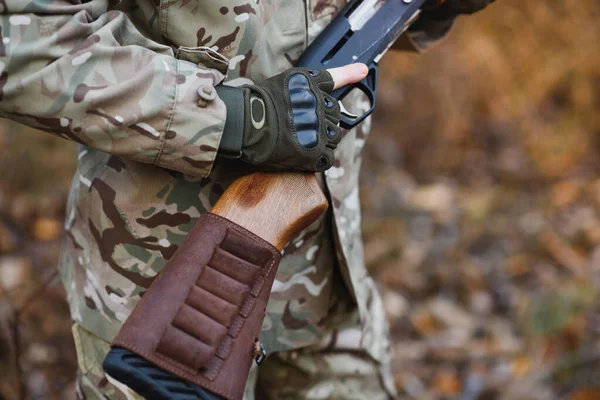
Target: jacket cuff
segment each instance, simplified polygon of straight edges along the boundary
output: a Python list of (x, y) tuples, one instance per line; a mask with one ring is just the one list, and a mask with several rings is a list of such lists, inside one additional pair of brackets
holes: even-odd
[(217, 94), (215, 86), (223, 80), (224, 75), (215, 69), (200, 68), (194, 64), (184, 60), (176, 60), (176, 72), (173, 76), (173, 88), (168, 88), (174, 90), (172, 108), (169, 116), (159, 152), (155, 164), (164, 168), (175, 170), (194, 176), (205, 177), (210, 174), (224, 130), (226, 118), (226, 106)]

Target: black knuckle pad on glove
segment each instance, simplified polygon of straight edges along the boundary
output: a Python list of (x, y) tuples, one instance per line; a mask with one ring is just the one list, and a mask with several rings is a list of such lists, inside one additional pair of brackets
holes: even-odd
[[(338, 125), (340, 117), (340, 108), (337, 100), (327, 93), (333, 91), (334, 83), (331, 74), (326, 70), (298, 68), (293, 68), (258, 84), (243, 87), (243, 106), (236, 106), (233, 100), (227, 102), (229, 119), (231, 110), (243, 108), (244, 123), (235, 124), (236, 128), (243, 125), (243, 138), (239, 159), (263, 169), (318, 172), (325, 171), (334, 164), (334, 150), (341, 139), (341, 131)], [(235, 95), (231, 88), (220, 92), (221, 96)], [(228, 147), (234, 147), (230, 139)]]
[(309, 78), (302, 73), (296, 72), (289, 76), (288, 83), (289, 99), (291, 107), (291, 114), (294, 128), (295, 128), (296, 137), (300, 145), (308, 149), (316, 148), (319, 142), (318, 131), (319, 122), (318, 113), (318, 98), (311, 88)]
[(333, 151), (341, 139), (341, 133), (337, 126), (340, 116), (340, 108), (338, 102), (324, 90), (333, 90), (333, 80), (328, 71), (313, 69), (294, 69), (290, 71), (287, 83), (291, 108), (292, 120), (298, 142), (303, 148), (318, 150), (323, 153), (330, 153), (317, 156), (317, 161), (314, 169), (319, 172), (332, 166), (333, 160)]

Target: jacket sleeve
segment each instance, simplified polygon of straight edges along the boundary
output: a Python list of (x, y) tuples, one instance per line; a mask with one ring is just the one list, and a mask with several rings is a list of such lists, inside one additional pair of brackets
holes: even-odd
[(411, 51), (424, 52), (438, 44), (444, 38), (449, 34), (454, 22), (453, 20), (448, 20), (444, 21), (418, 21), (418, 23), (412, 26), (409, 30), (396, 41), (392, 47), (393, 50), (406, 51)]
[(107, 10), (107, 0), (2, 0), (0, 6), (0, 116), (46, 131), (105, 152), (197, 176), (208, 176), (212, 167), (225, 123), (226, 108), (213, 87), (225, 78), (215, 65), (227, 66), (227, 59), (207, 48), (183, 48), (183, 52), (196, 52), (199, 64), (177, 58), (170, 47), (158, 44), (142, 35), (123, 12)]

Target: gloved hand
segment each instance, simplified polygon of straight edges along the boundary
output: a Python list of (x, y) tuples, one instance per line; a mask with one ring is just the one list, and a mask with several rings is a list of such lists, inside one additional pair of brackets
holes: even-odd
[(432, 20), (451, 20), (459, 15), (468, 14), (472, 14), (482, 10), (496, 0), (432, 0), (429, 7), (425, 7), (424, 11), (421, 17)]
[(217, 93), (227, 106), (227, 119), (218, 154), (230, 158), (235, 158), (263, 169), (318, 172), (326, 170), (334, 164), (334, 150), (341, 139), (341, 130), (338, 126), (340, 115), (340, 107), (336, 100), (328, 94), (334, 89), (335, 81), (327, 70), (293, 68), (258, 84), (237, 88), (221, 85), (217, 86)]
[(423, 9), (423, 11), (416, 22), (408, 29), (411, 31), (423, 31), (428, 32), (432, 36), (443, 36), (451, 27), (456, 17), (460, 15), (471, 14), (482, 10), (496, 0), (430, 0)]

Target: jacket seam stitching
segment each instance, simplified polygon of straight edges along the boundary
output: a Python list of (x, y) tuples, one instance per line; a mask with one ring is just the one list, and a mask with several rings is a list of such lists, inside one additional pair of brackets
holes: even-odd
[[(164, 10), (164, 15), (160, 25), (161, 32), (161, 36), (166, 37), (167, 37), (167, 26), (169, 7), (163, 7), (163, 1), (161, 0), (160, 3), (160, 9)], [(160, 18), (160, 11), (159, 9), (159, 20)]]
[[(160, 147), (156, 159), (154, 163), (155, 165), (159, 165), (160, 159), (162, 155), (167, 139), (166, 137), (169, 131), (172, 124), (174, 118), (178, 95), (179, 86), (175, 81), (174, 96), (173, 102), (169, 113), (168, 118), (164, 134), (162, 138)], [(176, 62), (177, 66), (176, 71), (176, 77), (179, 73), (180, 66), (179, 62)]]

